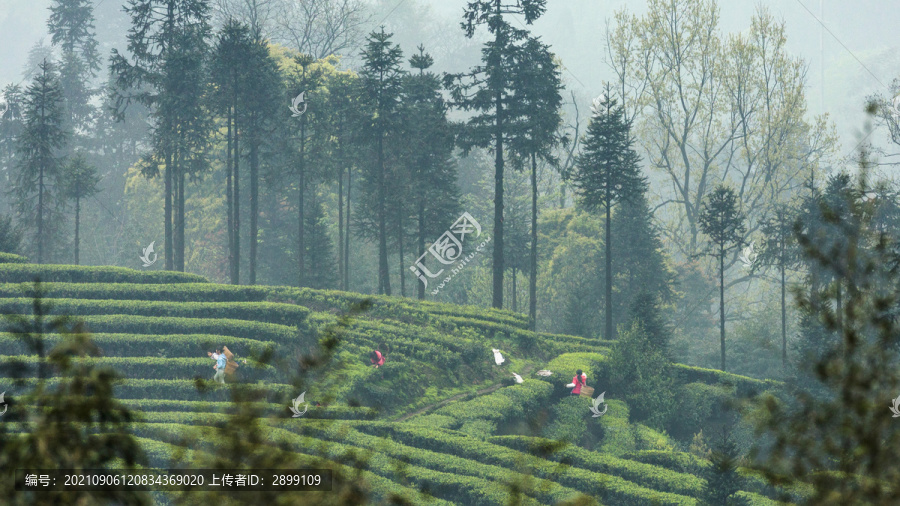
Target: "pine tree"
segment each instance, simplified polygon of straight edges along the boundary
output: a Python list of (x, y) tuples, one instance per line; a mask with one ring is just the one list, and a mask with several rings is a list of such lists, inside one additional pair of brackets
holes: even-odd
[(20, 250), (23, 236), (22, 231), (13, 224), (12, 215), (0, 214), (0, 252), (18, 254)]
[(61, 49), (60, 68), (60, 81), (66, 104), (66, 111), (70, 129), (82, 134), (86, 134), (94, 111), (91, 101), (96, 92), (91, 87), (91, 82), (96, 76), (101, 67), (101, 60), (98, 50), (94, 26), (93, 3), (89, 0), (54, 0), (50, 8), (51, 14), (47, 22), (52, 44)]
[(612, 233), (611, 218), (613, 206), (623, 201), (633, 201), (642, 195), (648, 185), (639, 168), (639, 157), (633, 147), (634, 140), (630, 133), (631, 123), (625, 119), (624, 110), (611, 96), (608, 84), (606, 92), (597, 104), (589, 124), (582, 152), (578, 159), (577, 167), (572, 179), (588, 211), (605, 211), (605, 254), (606, 260), (605, 279), (605, 326), (604, 339), (614, 339), (612, 292), (614, 274), (612, 268)]
[[(414, 190), (410, 196), (414, 209), (416, 250), (415, 258), (422, 258), (427, 240), (441, 234), (446, 228), (447, 217), (459, 215), (459, 190), (456, 183), (457, 171), (452, 156), (454, 145), (454, 127), (447, 117), (448, 106), (441, 95), (441, 82), (436, 75), (428, 70), (433, 64), (433, 58), (419, 45), (419, 52), (410, 58), (410, 65), (415, 71), (405, 76), (403, 82), (402, 122), (404, 129), (401, 137), (405, 140), (405, 172), (409, 177), (408, 186)], [(418, 299), (424, 300), (426, 285), (416, 280)], [(427, 266), (427, 254), (422, 261)]]
[(793, 230), (793, 210), (784, 205), (775, 207), (774, 215), (764, 223), (762, 230), (765, 239), (762, 250), (752, 268), (767, 266), (773, 266), (778, 270), (781, 298), (782, 368), (787, 371), (787, 330), (786, 297), (787, 285), (785, 272), (797, 266), (798, 258), (798, 252)]
[[(675, 274), (668, 267), (657, 226), (653, 222), (653, 216), (646, 200), (646, 196), (643, 192), (630, 201), (626, 200), (617, 206), (611, 220), (611, 228), (615, 233), (616, 249), (612, 261), (614, 277), (613, 288), (617, 296), (613, 304), (613, 323), (615, 327), (626, 322), (623, 318), (642, 296), (649, 297), (656, 304), (666, 304), (672, 302), (674, 295)], [(665, 340), (657, 343), (665, 348)]]
[(306, 253), (307, 261), (307, 271), (304, 278), (308, 287), (316, 289), (334, 289), (337, 283), (337, 274), (334, 267), (333, 244), (325, 217), (324, 205), (315, 199), (310, 200), (308, 209), (305, 215), (307, 236), (308, 240)]
[(377, 220), (378, 262), (378, 294), (391, 295), (391, 290), (388, 263), (387, 234), (388, 208), (387, 203), (388, 181), (390, 168), (386, 164), (387, 149), (385, 145), (388, 135), (395, 132), (398, 127), (398, 111), (401, 92), (403, 71), (400, 66), (402, 52), (399, 46), (392, 44), (391, 39), (392, 34), (386, 33), (382, 27), (380, 31), (373, 31), (367, 38), (367, 42), (362, 54), (364, 65), (360, 74), (371, 112), (371, 116), (365, 126), (367, 140), (370, 144), (374, 157), (366, 166), (366, 175), (367, 193), (372, 204), (373, 218)]
[(257, 271), (259, 240), (259, 186), (261, 165), (264, 161), (265, 147), (273, 142), (271, 133), (276, 127), (275, 122), (278, 115), (277, 108), (283, 104), (282, 80), (277, 64), (269, 54), (268, 41), (262, 38), (260, 34), (256, 33), (252, 35), (248, 57), (242, 64), (246, 69), (248, 76), (247, 88), (250, 93), (246, 101), (246, 117), (243, 122), (245, 145), (248, 151), (249, 179), (249, 242), (248, 283), (252, 285), (257, 283)]
[(350, 243), (350, 191), (352, 184), (353, 169), (359, 158), (358, 126), (361, 122), (359, 106), (362, 91), (359, 85), (358, 78), (348, 73), (341, 73), (329, 82), (329, 96), (330, 129), (333, 134), (333, 156), (331, 162), (338, 185), (338, 241), (340, 290), (348, 290), (350, 265), (349, 257)]
[(711, 240), (711, 255), (717, 259), (719, 265), (720, 303), (719, 307), (720, 325), (721, 370), (726, 371), (725, 322), (724, 285), (724, 262), (726, 254), (732, 249), (741, 245), (746, 231), (744, 224), (744, 216), (738, 208), (737, 197), (733, 189), (720, 184), (704, 201), (699, 218), (701, 229)]
[(744, 498), (736, 495), (744, 486), (745, 480), (738, 472), (741, 455), (736, 444), (728, 430), (723, 430), (721, 437), (714, 441), (709, 457), (711, 465), (704, 472), (706, 480), (702, 494), (704, 506), (744, 506), (748, 504)]
[(83, 153), (78, 151), (69, 161), (64, 172), (63, 196), (75, 201), (75, 226), (74, 249), (74, 260), (76, 265), (80, 265), (80, 212), (82, 199), (95, 195), (100, 191), (98, 186), (100, 179), (96, 167), (89, 165)]
[(52, 63), (45, 61), (40, 66), (40, 72), (25, 92), (24, 121), (22, 132), (18, 140), (17, 154), (18, 168), (14, 190), (20, 214), (24, 216), (34, 215), (36, 227), (34, 241), (38, 264), (45, 262), (45, 252), (49, 252), (48, 238), (51, 233), (46, 224), (51, 212), (48, 207), (60, 192), (60, 182), (64, 157), (61, 152), (67, 144), (68, 133), (64, 128), (63, 96), (55, 69)]
[(209, 139), (210, 124), (204, 101), (209, 81), (206, 62), (210, 35), (208, 0), (131, 0), (124, 10), (131, 17), (132, 25), (127, 38), (131, 62), (114, 49), (110, 67), (117, 76), (118, 97), (116, 107), (120, 115), (130, 103), (136, 101), (151, 108), (151, 117), (156, 126), (152, 134), (152, 149), (146, 160), (144, 176), (158, 177), (161, 164), (164, 168), (165, 269), (184, 271), (185, 180), (188, 176), (200, 173), (208, 167), (205, 152)]
[(22, 88), (18, 85), (11, 84), (4, 87), (0, 95), (3, 99), (0, 103), (0, 136), (0, 169), (2, 169), (7, 180), (4, 186), (8, 188), (12, 185), (8, 181), (10, 170), (14, 165), (14, 160), (17, 148), (16, 144), (23, 128), (24, 100)]
[(528, 31), (515, 28), (504, 16), (511, 15), (523, 15), (526, 24), (531, 24), (545, 12), (547, 0), (518, 0), (514, 3), (502, 0), (473, 0), (468, 2), (461, 25), (468, 38), (472, 38), (478, 26), (485, 25), (494, 38), (484, 44), (482, 51), (482, 65), (474, 67), (468, 74), (445, 75), (445, 84), (450, 91), (456, 105), (467, 111), (473, 110), (478, 112), (468, 120), (468, 128), (460, 138), (460, 144), (466, 152), (473, 147), (491, 147), (495, 156), (492, 287), (492, 307), (503, 309), (504, 243), (504, 145), (522, 119), (514, 114), (510, 106), (519, 99), (516, 95), (516, 74), (517, 56), (521, 56), (521, 45), (528, 35)]
[(517, 170), (527, 163), (531, 167), (531, 208), (529, 274), (529, 322), (531, 330), (536, 330), (538, 236), (537, 232), (538, 212), (537, 162), (539, 158), (553, 165), (558, 165), (558, 160), (552, 155), (552, 147), (562, 142), (557, 133), (561, 124), (560, 108), (562, 103), (560, 71), (548, 46), (533, 37), (529, 37), (519, 52), (519, 62), (515, 70), (518, 76), (515, 80), (517, 101), (509, 105), (513, 117), (522, 116), (518, 133), (511, 138), (510, 147), (514, 155), (512, 161)]

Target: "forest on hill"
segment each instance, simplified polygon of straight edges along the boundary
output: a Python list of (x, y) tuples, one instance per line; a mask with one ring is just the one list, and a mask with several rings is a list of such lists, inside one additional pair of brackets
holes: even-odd
[[(466, 0), (448, 22), (421, 0), (105, 0), (47, 0), (46, 38), (33, 45), (20, 79), (0, 85), (0, 379), (9, 383), (10, 414), (0, 420), (0, 460), (5, 468), (26, 455), (35, 469), (64, 453), (32, 451), (57, 441), (72, 465), (165, 467), (171, 462), (250, 469), (320, 464), (334, 471), (336, 494), (314, 493), (322, 503), (391, 502), (574, 504), (890, 504), (897, 500), (894, 417), (899, 417), (900, 189), (892, 172), (900, 140), (900, 77), (887, 85), (810, 10), (811, 16), (881, 87), (853, 106), (867, 118), (862, 126), (812, 107), (808, 57), (792, 50), (791, 30), (779, 9), (760, 2), (735, 30), (718, 0), (639, 0), (617, 9), (595, 33), (604, 43), (565, 60), (553, 48), (572, 49), (558, 30), (537, 30), (543, 19), (562, 19), (547, 0)], [(88, 500), (204, 503), (206, 495), (87, 496)], [(604, 67), (605, 79), (583, 83), (566, 63), (584, 58)], [(185, 440), (194, 429), (231, 444), (190, 446)], [(851, 147), (838, 132), (863, 129)], [(364, 473), (366, 486), (353, 485), (352, 472)], [(45, 500), (36, 494), (19, 497), (25, 504)], [(296, 416), (305, 395), (314, 404)], [(589, 388), (579, 396), (581, 370)]]

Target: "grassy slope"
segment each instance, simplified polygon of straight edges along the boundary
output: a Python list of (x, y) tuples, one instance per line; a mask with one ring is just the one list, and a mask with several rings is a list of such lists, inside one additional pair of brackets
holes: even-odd
[[(512, 483), (524, 484), (525, 504), (550, 504), (587, 494), (606, 504), (695, 504), (703, 479), (636, 458), (653, 451), (681, 459), (663, 434), (627, 422), (627, 406), (620, 404), (625, 416), (591, 424), (590, 416), (578, 422), (582, 434), (597, 433), (596, 452), (572, 445), (557, 455), (532, 456), (535, 440), (525, 424), (566, 411), (561, 401), (587, 413), (588, 399), (562, 399), (559, 394), (574, 366), (589, 371), (589, 377), (602, 378), (608, 341), (527, 332), (525, 316), (504, 311), (341, 292), (280, 287), (215, 285), (193, 275), (100, 267), (42, 266), (17, 262), (0, 264), (0, 312), (26, 314), (31, 310), (19, 284), (40, 275), (55, 313), (83, 317), (105, 355), (96, 361), (116, 368), (125, 377), (116, 393), (141, 414), (134, 430), (143, 439), (155, 467), (166, 467), (171, 454), (172, 434), (186, 428), (213, 424), (229, 410), (223, 395), (197, 393), (194, 378), (209, 378), (213, 371), (205, 352), (222, 343), (250, 362), (239, 370), (243, 380), (265, 381), (273, 393), (259, 405), (272, 416), (272, 435), (305, 452), (315, 441), (330, 441), (329, 456), (337, 459), (344, 451), (374, 451), (367, 476), (378, 493), (402, 484), (405, 495), (426, 488), (435, 498), (461, 504), (505, 504)], [(341, 380), (309, 385), (306, 400), (336, 397), (327, 407), (312, 408), (303, 419), (291, 419), (286, 408), (296, 393), (283, 372), (271, 367), (254, 368), (253, 357), (269, 349), (288, 359), (315, 347), (316, 336), (352, 304), (368, 298), (373, 304), (341, 333), (337, 359), (330, 371)], [(682, 382), (730, 383), (746, 394), (771, 386), (746, 378), (686, 367), (680, 373)], [(0, 332), (0, 365), (32, 366), (35, 362), (14, 336)], [(388, 363), (377, 371), (367, 365), (367, 352), (375, 347), (388, 351)], [(612, 452), (611, 424), (628, 433), (629, 447)], [(493, 363), (492, 347), (501, 349), (508, 360), (500, 367)], [(560, 373), (541, 379), (533, 371), (547, 367)], [(512, 386), (512, 372), (524, 373), (526, 383)], [(766, 498), (747, 491), (752, 503), (769, 504)], [(323, 425), (324, 418), (343, 420)]]

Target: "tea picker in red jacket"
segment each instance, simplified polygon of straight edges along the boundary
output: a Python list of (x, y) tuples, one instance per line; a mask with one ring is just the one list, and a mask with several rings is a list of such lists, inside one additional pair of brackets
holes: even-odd
[(376, 369), (385, 363), (385, 359), (379, 350), (375, 350), (370, 353), (370, 360), (373, 365)]
[(565, 387), (572, 388), (571, 395), (580, 395), (582, 387), (586, 386), (586, 376), (581, 369), (578, 369), (575, 376), (570, 384)]

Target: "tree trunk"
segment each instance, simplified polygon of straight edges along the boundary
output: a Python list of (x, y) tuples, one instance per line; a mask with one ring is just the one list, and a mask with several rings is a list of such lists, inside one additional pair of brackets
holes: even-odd
[(258, 139), (253, 141), (250, 152), (250, 243), (249, 278), (248, 283), (252, 285), (256, 285), (256, 271), (258, 240), (258, 216), (259, 212), (258, 197), (259, 145)]
[(504, 170), (503, 147), (502, 90), (498, 90), (495, 98), (496, 118), (495, 145), (495, 176), (494, 209), (493, 264), (492, 308), (503, 309), (504, 246), (503, 223), (503, 190)]
[(298, 233), (298, 286), (303, 287), (305, 283), (305, 217), (304, 208), (305, 204), (304, 200), (305, 194), (305, 116), (300, 116), (301, 126), (299, 169), (298, 188), (298, 216), (299, 220)]
[(76, 196), (75, 217), (75, 240), (74, 245), (75, 261), (75, 265), (80, 265), (80, 255), (79, 251), (80, 245), (80, 198)]
[(723, 247), (720, 247), (719, 261), (720, 259), (720, 267), (719, 272), (720, 276), (720, 335), (721, 357), (721, 369), (724, 373), (726, 369), (725, 329), (724, 297), (724, 259), (725, 253)]
[(173, 253), (174, 249), (173, 238), (173, 200), (173, 182), (174, 178), (173, 174), (174, 170), (173, 165), (173, 155), (169, 147), (166, 153), (166, 161), (164, 177), (164, 197), (165, 245), (165, 269), (170, 271), (174, 269), (174, 258)]
[(349, 282), (350, 274), (350, 259), (349, 255), (350, 251), (351, 221), (351, 203), (352, 171), (352, 167), (348, 165), (347, 197), (346, 225), (345, 248), (344, 261), (345, 259), (345, 269), (344, 273), (345, 277), (345, 290), (350, 290)]
[(238, 111), (237, 106), (235, 103), (234, 124), (234, 155), (233, 164), (234, 168), (233, 181), (233, 187), (234, 195), (233, 199), (234, 211), (234, 247), (233, 284), (240, 284), (240, 263), (241, 259), (240, 246), (241, 242), (240, 235), (240, 162), (241, 155), (240, 146), (240, 124), (238, 120)]
[(341, 133), (339, 131), (338, 138), (338, 157), (339, 161), (338, 180), (338, 232), (339, 238), (338, 242), (339, 266), (339, 286), (340, 290), (346, 290), (345, 279), (345, 266), (344, 229), (343, 176), (344, 169)]
[(604, 339), (610, 340), (614, 339), (614, 333), (612, 321), (612, 278), (611, 245), (611, 198), (607, 198), (606, 204), (605, 245), (606, 254), (605, 263), (606, 271), (605, 275), (606, 279), (605, 286), (605, 332)]
[(232, 185), (233, 163), (232, 115), (232, 108), (229, 104), (226, 117), (227, 127), (226, 135), (227, 139), (226, 162), (226, 196), (227, 218), (228, 246), (228, 257), (229, 279), (231, 284), (236, 284), (234, 277), (234, 234), (233, 211), (233, 189)]
[(404, 239), (403, 235), (402, 208), (402, 203), (398, 201), (398, 238), (399, 260), (399, 271), (401, 290), (401, 296), (406, 297), (405, 288), (405, 276), (403, 240)]
[(531, 236), (530, 267), (529, 282), (529, 329), (536, 332), (536, 289), (537, 267), (537, 220), (538, 216), (537, 201), (538, 193), (536, 175), (536, 156), (534, 152), (531, 155), (532, 168), (531, 175), (532, 197)]
[(517, 313), (517, 269), (513, 266), (512, 273), (512, 284), (511, 282), (512, 288), (512, 311)]
[(44, 160), (41, 160), (39, 171), (38, 194), (38, 215), (37, 246), (37, 250), (38, 264), (43, 264), (43, 258), (44, 233), (43, 212), (44, 190)]
[[(426, 263), (423, 255), (425, 252), (425, 222), (424, 213), (425, 205), (424, 201), (420, 199), (418, 203), (417, 222), (417, 258), (423, 258), (422, 263)], [(420, 301), (425, 299), (425, 285), (420, 282), (417, 285), (417, 297)]]
[(178, 206), (177, 210), (176, 247), (177, 247), (176, 254), (176, 270), (184, 273), (185, 237), (185, 201), (184, 190), (185, 176), (181, 161), (179, 160), (177, 187), (177, 200)]
[(782, 255), (780, 268), (781, 280), (781, 323), (782, 343), (783, 347), (782, 352), (782, 363), (784, 372), (787, 373), (787, 362), (786, 339), (786, 291), (785, 276), (784, 253), (784, 245), (782, 240)]
[(383, 145), (383, 131), (379, 132), (377, 157), (378, 155), (378, 209), (379, 231), (379, 294), (391, 295), (389, 273), (387, 257), (386, 216), (386, 179), (384, 162)]

